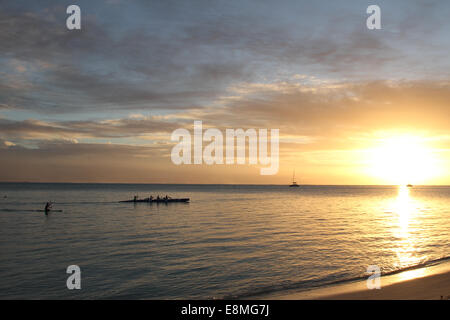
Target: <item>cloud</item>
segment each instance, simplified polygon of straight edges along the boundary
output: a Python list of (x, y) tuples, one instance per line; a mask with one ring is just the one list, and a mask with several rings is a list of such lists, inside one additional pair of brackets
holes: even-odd
[[(216, 117), (213, 110), (211, 115), (206, 114), (202, 116), (218, 123), (234, 123), (240, 119), (245, 119), (249, 125), (265, 124), (271, 127), (283, 128), (292, 133), (332, 136), (337, 132), (346, 133), (350, 131), (367, 132), (373, 130), (393, 128), (408, 128), (417, 130), (448, 131), (447, 119), (450, 115), (450, 110), (448, 106), (450, 95), (450, 83), (437, 81), (402, 81), (398, 82), (386, 81), (374, 81), (376, 82), (342, 83), (332, 83), (314, 86), (308, 86), (295, 83), (280, 83), (261, 86), (260, 90), (254, 90), (255, 84), (251, 85), (248, 93), (230, 101), (221, 114), (220, 118)], [(246, 90), (245, 85), (241, 92)]]
[(424, 81), (401, 82), (383, 81), (357, 83), (337, 82), (301, 83), (295, 81), (266, 84), (243, 84), (233, 89), (240, 94), (236, 97), (223, 100), (214, 107), (173, 113), (166, 116), (146, 116), (142, 115), (125, 118), (90, 121), (43, 121), (32, 119), (19, 121), (0, 119), (0, 136), (9, 140), (39, 140), (105, 138), (111, 139), (126, 138), (157, 140), (169, 136), (172, 131), (178, 128), (190, 128), (194, 120), (202, 120), (205, 126), (213, 126), (221, 129), (230, 128), (279, 128), (282, 136), (307, 137), (333, 140), (337, 137), (351, 137), (355, 135), (367, 135), (380, 130), (404, 130), (425, 131), (442, 134), (448, 131), (447, 119), (450, 115), (448, 105), (450, 97), (450, 82)]
[[(129, 110), (177, 110), (207, 107), (221, 96), (229, 95), (228, 88), (242, 82), (258, 82), (265, 77), (269, 82), (301, 73), (333, 78), (348, 78), (379, 79), (381, 74), (391, 78), (409, 74), (424, 75), (424, 70), (418, 62), (437, 50), (423, 40), (413, 49), (422, 51), (420, 59), (399, 47), (398, 43), (404, 43), (403, 35), (391, 32), (372, 33), (361, 27), (353, 10), (342, 11), (336, 17), (324, 6), (288, 3), (292, 8), (273, 8), (268, 3), (257, 11), (252, 1), (241, 6), (208, 3), (208, 14), (203, 13), (204, 8), (201, 2), (179, 8), (170, 4), (149, 4), (145, 2), (134, 2), (125, 7), (119, 3), (113, 6), (100, 3), (80, 2), (83, 9), (83, 28), (79, 33), (65, 30), (65, 7), (44, 2), (41, 6), (25, 4), (19, 1), (16, 5), (7, 5), (0, 15), (0, 42), (2, 46), (0, 63), (17, 62), (15, 80), (19, 85), (13, 85), (12, 71), (8, 71), (10, 77), (0, 77), (0, 106), (42, 113), (81, 113)], [(308, 16), (295, 17), (295, 9), (318, 16), (315, 30), (310, 33), (312, 19)], [(449, 65), (440, 58), (438, 68), (434, 58), (427, 62), (427, 73)], [(120, 15), (117, 10), (123, 11), (123, 23), (112, 23)], [(436, 7), (427, 6), (430, 16), (436, 16)], [(126, 14), (134, 15), (134, 20), (126, 20)], [(401, 29), (409, 26), (398, 24)], [(103, 10), (105, 14), (93, 14)]]
[(79, 144), (56, 142), (51, 142), (32, 149), (18, 147), (12, 148), (0, 148), (0, 181), (66, 182), (82, 182), (151, 183), (191, 183), (195, 181), (201, 183), (211, 183), (211, 175), (215, 176), (222, 181), (240, 183), (251, 181), (264, 181), (265, 177), (260, 177), (258, 168), (250, 168), (246, 166), (175, 166), (170, 159), (170, 146), (164, 145), (148, 147), (140, 146), (131, 146), (112, 144)]
[(61, 20), (52, 16), (64, 17), (65, 13), (62, 7), (54, 7), (44, 14), (37, 12), (8, 13), (4, 12), (0, 14), (0, 42), (4, 44), (0, 56), (4, 61), (13, 60), (20, 63), (24, 62), (34, 67), (27, 73), (23, 68), (19, 69), (21, 82), (29, 84), (28, 87), (11, 85), (11, 77), (0, 78), (0, 106), (40, 112), (72, 113), (105, 110), (179, 109), (197, 107), (202, 103), (214, 99), (235, 78), (243, 74), (243, 64), (237, 61), (205, 61), (200, 57), (183, 55), (185, 50), (193, 50), (193, 46), (181, 39), (171, 39), (162, 34), (147, 31), (138, 26), (124, 32), (118, 36), (95, 19), (87, 19), (81, 32), (73, 33), (60, 26)]
[(15, 143), (8, 141), (3, 141), (3, 145), (7, 147), (12, 147), (16, 145)]
[(134, 1), (79, 1), (83, 13), (82, 31), (72, 32), (65, 29), (66, 7), (53, 1), (1, 1), (0, 24), (0, 148), (4, 157), (0, 161), (4, 168), (0, 178), (12, 177), (11, 172), (20, 170), (33, 176), (42, 170), (50, 180), (59, 178), (57, 174), (75, 168), (73, 177), (94, 176), (97, 169), (102, 179), (107, 179), (107, 172), (127, 170), (131, 159), (135, 177), (149, 165), (135, 159), (152, 159), (156, 168), (167, 173), (168, 138), (173, 130), (183, 127), (190, 129), (194, 120), (202, 120), (204, 125), (220, 128), (279, 128), (283, 139), (280, 152), (286, 160), (308, 152), (311, 158), (322, 159), (335, 151), (364, 147), (379, 131), (412, 131), (434, 136), (448, 136), (450, 48), (448, 16), (450, 6), (436, 2), (413, 1), (383, 4), (383, 29), (377, 33), (365, 29), (365, 4), (355, 1), (328, 2), (284, 1), (277, 3), (256, 1), (226, 2), (195, 1), (190, 3)]
[(168, 136), (174, 130), (184, 126), (184, 124), (171, 121), (166, 121), (156, 117), (145, 117), (141, 118), (129, 118), (113, 120), (91, 121), (74, 121), (48, 122), (31, 119), (20, 121), (16, 121), (4, 119), (0, 119), (0, 137), (7, 139), (13, 139), (24, 143), (33, 141), (52, 140), (66, 140), (96, 138), (106, 138), (113, 139), (117, 138), (144, 137), (149, 134), (161, 134)]

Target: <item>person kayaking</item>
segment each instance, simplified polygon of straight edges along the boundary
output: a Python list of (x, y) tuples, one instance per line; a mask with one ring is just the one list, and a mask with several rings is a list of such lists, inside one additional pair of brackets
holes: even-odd
[(135, 203), (137, 200), (137, 195), (135, 195), (133, 200), (134, 200)]
[(151, 195), (149, 198), (150, 203), (153, 199), (153, 196)]
[(52, 208), (52, 204), (51, 202), (47, 202), (45, 206), (45, 210), (44, 208), (46, 215)]

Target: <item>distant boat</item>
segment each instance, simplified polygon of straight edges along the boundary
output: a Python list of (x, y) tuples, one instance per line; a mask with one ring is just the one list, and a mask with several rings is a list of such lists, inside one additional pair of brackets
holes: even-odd
[(408, 189), (409, 188), (412, 188), (414, 186), (411, 184), (407, 184)]
[(289, 185), (289, 187), (300, 187), (295, 180), (295, 171), (294, 169), (293, 175), (293, 179), (292, 184)]

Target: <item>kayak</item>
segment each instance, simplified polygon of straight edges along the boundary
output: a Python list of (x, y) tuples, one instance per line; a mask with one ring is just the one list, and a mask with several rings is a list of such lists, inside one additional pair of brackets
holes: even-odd
[(52, 210), (37, 210), (34, 212), (63, 212), (63, 210), (56, 210), (50, 209)]
[(130, 200), (118, 201), (121, 203), (166, 203), (183, 202), (185, 203), (190, 201), (190, 199), (189, 198), (169, 199), (154, 199), (146, 198), (144, 199), (139, 199), (133, 200), (135, 199)]

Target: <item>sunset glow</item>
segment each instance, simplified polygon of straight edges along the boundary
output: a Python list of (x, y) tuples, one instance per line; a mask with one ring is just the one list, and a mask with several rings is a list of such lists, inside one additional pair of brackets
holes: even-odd
[(56, 0), (0, 0), (0, 217), (1, 269), (0, 300), (144, 300), (154, 302), (147, 311), (169, 318), (189, 319), (196, 318), (284, 319), (274, 301), (289, 300), (281, 309), (289, 314), (307, 315), (303, 302), (314, 300), (450, 300), (450, 1), (401, 0), (372, 2), (353, 0), (329, 1), (289, 0), (285, 1), (237, 0), (233, 1), (175, 0), (166, 1), (78, 0), (72, 4)]
[(437, 166), (437, 162), (433, 154), (433, 149), (427, 146), (424, 140), (414, 136), (405, 135), (386, 138), (381, 140), (378, 146), (371, 150), (371, 164), (370, 171), (372, 175), (383, 180), (387, 184), (395, 184), (399, 185), (414, 184), (424, 184), (429, 183), (431, 179), (439, 173), (439, 169)]
[[(364, 185), (409, 184), (450, 185), (450, 137), (448, 128), (450, 92), (450, 68), (448, 30), (442, 27), (449, 14), (433, 5), (426, 29), (421, 21), (413, 31), (405, 21), (417, 21), (411, 12), (421, 12), (423, 5), (419, 2), (407, 5), (411, 13), (393, 3), (385, 4), (384, 12), (393, 15), (388, 29), (368, 29), (364, 23), (367, 8), (355, 2), (323, 2), (291, 1), (288, 6), (269, 1), (255, 12), (255, 3), (237, 4), (215, 3), (205, 12), (204, 4), (174, 6), (167, 4), (118, 1), (80, 1), (87, 19), (81, 30), (66, 30), (66, 8), (50, 1), (45, 4), (26, 2), (26, 10), (15, 0), (1, 9), (0, 56), (0, 181), (59, 182), (156, 183), (289, 184), (295, 167), (296, 178), (300, 184)], [(194, 121), (201, 121), (205, 130), (212, 129), (223, 134), (229, 129), (279, 130), (279, 154), (276, 175), (261, 175), (261, 169), (267, 166), (247, 160), (241, 165), (216, 162), (207, 164), (192, 160), (195, 165), (173, 163), (171, 153), (177, 142), (170, 138), (177, 129), (192, 131)], [(133, 18), (117, 24), (119, 16)]]

